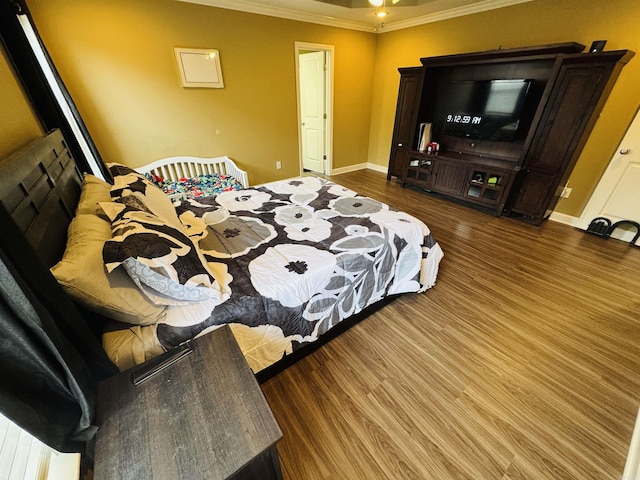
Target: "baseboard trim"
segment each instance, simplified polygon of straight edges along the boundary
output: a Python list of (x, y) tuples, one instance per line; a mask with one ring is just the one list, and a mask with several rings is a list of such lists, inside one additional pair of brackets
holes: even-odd
[[(587, 231), (585, 227), (580, 227), (580, 217), (575, 217), (557, 212), (553, 212), (548, 219), (550, 220)], [(609, 238), (629, 243), (632, 241), (636, 232), (632, 229), (618, 228), (613, 232), (612, 232)], [(640, 240), (635, 244), (640, 246)]]
[(578, 225), (580, 218), (576, 217), (554, 211), (550, 216), (549, 220), (575, 227)]
[(367, 163), (367, 167), (366, 168), (382, 173), (387, 174), (388, 170), (388, 166), (383, 166), (371, 163)]
[(337, 175), (352, 172), (369, 168), (369, 164), (367, 163), (360, 163), (362, 164), (357, 164), (344, 167), (336, 168), (332, 169), (330, 175)]

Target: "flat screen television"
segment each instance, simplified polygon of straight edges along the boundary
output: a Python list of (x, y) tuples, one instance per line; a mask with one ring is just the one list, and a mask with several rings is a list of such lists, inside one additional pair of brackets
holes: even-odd
[(436, 94), (433, 123), (433, 130), (442, 134), (476, 140), (487, 140), (511, 142), (516, 138), (522, 115), (526, 97), (532, 81), (525, 79), (493, 80), (480, 80), (447, 82), (439, 84)]

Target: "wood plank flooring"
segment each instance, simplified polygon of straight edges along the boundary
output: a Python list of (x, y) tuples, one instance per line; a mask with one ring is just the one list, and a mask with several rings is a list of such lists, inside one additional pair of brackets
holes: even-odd
[(599, 239), (567, 226), (548, 221), (538, 228), (509, 218), (498, 218), (386, 181), (386, 175), (367, 170), (332, 177), (339, 183), (412, 214), (426, 222), (445, 252), (436, 286), (423, 294), (406, 294), (261, 386), (285, 435), (278, 448), (286, 480), (357, 479), (616, 479), (621, 477), (640, 400), (640, 250), (618, 241)]

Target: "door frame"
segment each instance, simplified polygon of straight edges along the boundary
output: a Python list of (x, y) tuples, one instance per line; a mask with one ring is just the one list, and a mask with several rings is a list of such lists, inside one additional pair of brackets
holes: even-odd
[(326, 55), (325, 86), (326, 84), (325, 99), (325, 108), (327, 116), (325, 124), (325, 149), (326, 159), (324, 163), (324, 175), (331, 175), (333, 168), (333, 103), (334, 81), (334, 65), (335, 47), (332, 45), (319, 44), (302, 42), (294, 41), (295, 59), (295, 71), (296, 85), (297, 107), (298, 133), (299, 167), (300, 175), (303, 175), (303, 157), (302, 140), (303, 142), (301, 103), (300, 72), (299, 58), (301, 51), (323, 51)]

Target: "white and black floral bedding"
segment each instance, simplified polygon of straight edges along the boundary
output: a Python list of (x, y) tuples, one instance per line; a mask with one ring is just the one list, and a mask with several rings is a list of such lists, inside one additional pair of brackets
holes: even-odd
[(389, 295), (423, 291), (434, 285), (442, 252), (424, 223), (411, 216), (331, 182), (313, 177), (305, 177), (238, 191), (225, 192), (213, 197), (185, 199), (176, 206), (148, 179), (126, 167), (113, 165), (114, 183), (110, 190), (111, 202), (99, 202), (111, 222), (113, 237), (105, 243), (102, 252), (106, 270), (111, 271), (122, 266), (146, 298), (165, 310), (150, 328), (160, 345), (167, 349), (225, 324), (229, 323), (253, 372), (262, 370), (303, 345), (314, 341), (338, 323)]

